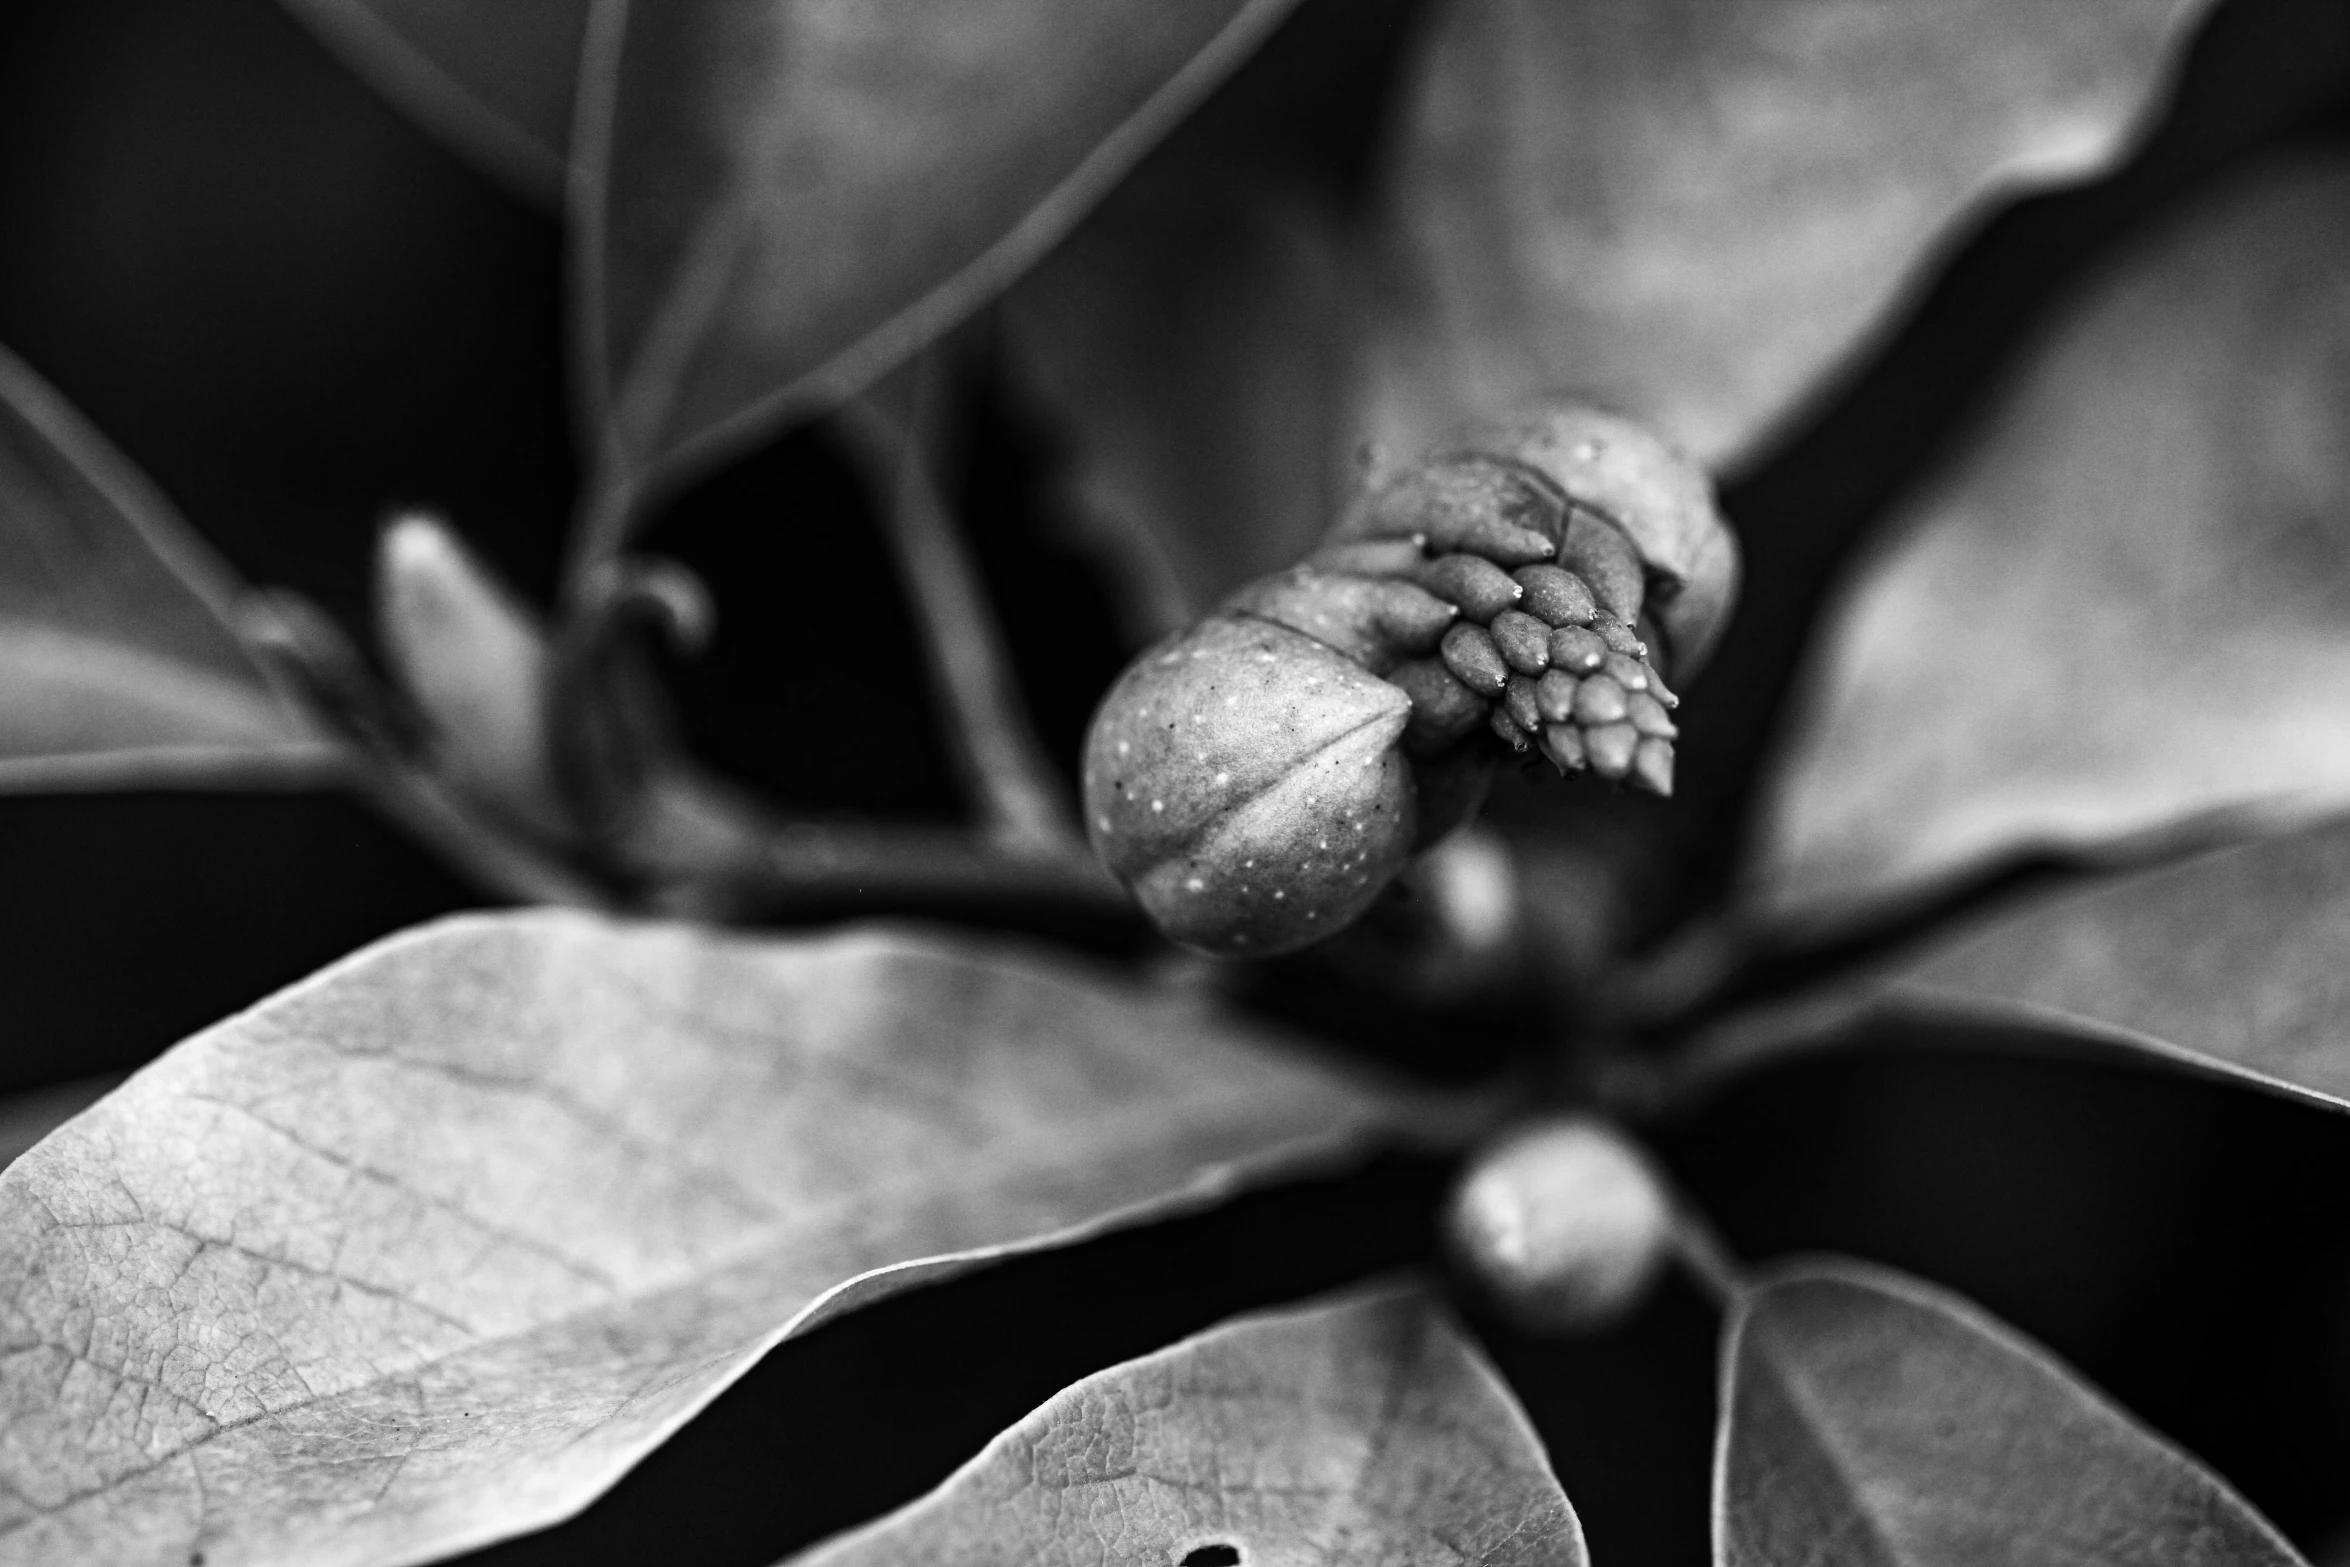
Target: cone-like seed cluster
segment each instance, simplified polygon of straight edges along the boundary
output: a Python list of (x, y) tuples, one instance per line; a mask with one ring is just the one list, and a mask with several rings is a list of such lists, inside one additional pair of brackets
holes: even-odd
[(1304, 564), (1249, 584), (1207, 616), (1138, 656), (1104, 698), (1087, 737), (1083, 786), (1088, 836), (1166, 935), (1207, 952), (1274, 954), (1321, 939), (1360, 916), (1411, 856), (1474, 814), (1498, 759), (1512, 751), (1663, 795), (1672, 791), (1675, 701), (1650, 655), (1670, 636), (1677, 671), (1703, 659), (1735, 596), (1736, 552), (1699, 471), (1628, 421), (1570, 404), (1547, 404), (1471, 434), (1468, 449), (1431, 458), (1374, 489)]
[(1537, 752), (1562, 773), (1590, 772), (1662, 795), (1671, 793), (1677, 701), (1650, 659), (1654, 630), (1644, 624), (1645, 576), (1632, 543), (1617, 525), (1561, 493), (1543, 475), (1507, 458), (1473, 454), (1430, 462), (1376, 493), (1335, 539), (1297, 568), (1246, 587), (1226, 608), (1292, 628), (1335, 648), (1404, 691), (1412, 706), (1403, 746), (1416, 759), (1433, 759), (1490, 734), (1518, 753)]

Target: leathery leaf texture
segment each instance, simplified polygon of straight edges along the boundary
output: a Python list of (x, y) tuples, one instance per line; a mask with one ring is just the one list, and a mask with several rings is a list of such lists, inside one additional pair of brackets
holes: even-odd
[(931, 1495), (800, 1560), (798, 1567), (881, 1567), (882, 1563), (1145, 1564), (1457, 1563), (1483, 1567), (1583, 1567), (1588, 1562), (1580, 1527), (1523, 1412), (1471, 1342), (1420, 1288), (1374, 1288), (1301, 1309), (1243, 1317), (1172, 1347), (1073, 1384), (1005, 1433)]
[(757, 939), (554, 912), (462, 917), (393, 938), (178, 1046), (0, 1174), (0, 1561), (367, 1563), (419, 1562), (555, 1521), (587, 1503), (782, 1339), (875, 1297), (1000, 1255), (1207, 1200), (1248, 1180), (1345, 1155), (1383, 1118), (1379, 1101), (1195, 1007), (974, 942), (873, 929), (817, 938)]
[(1708, 655), (1735, 598), (1738, 556), (1702, 472), (1629, 420), (1557, 402), (1472, 430), (1460, 441), (1374, 483), (1306, 562), (1243, 586), (1207, 617), (1144, 651), (1106, 695), (1087, 740), (1083, 777), (1088, 828), (1096, 849), (1168, 936), (1205, 952), (1274, 955), (1331, 935), (1364, 912), (1411, 855), (1473, 815), (1495, 760), (1511, 751), (1667, 796), (1672, 787), (1675, 696), (1665, 678), (1685, 679)]

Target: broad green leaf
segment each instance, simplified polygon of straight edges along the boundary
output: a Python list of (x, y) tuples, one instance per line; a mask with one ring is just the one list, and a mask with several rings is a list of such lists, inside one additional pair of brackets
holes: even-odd
[(585, 1504), (781, 1339), (881, 1295), (1001, 1256), (1208, 1201), (1235, 1185), (1358, 1148), (1384, 1113), (1378, 1100), (1189, 1006), (977, 943), (866, 929), (823, 938), (751, 938), (544, 911), (454, 919), (391, 939), (180, 1045), (0, 1175), (0, 1560), (384, 1564), (420, 1561), (557, 1520)]
[(591, 31), (580, 113), (582, 296), (592, 393), (613, 482), (627, 486), (655, 467), (731, 444), (846, 397), (997, 291), (1070, 228), (1098, 196), (1284, 14), (1292, 0), (820, 0), (816, 3), (604, 0)]
[(1003, 297), (1001, 317), (1015, 370), (1055, 417), (1068, 449), (1081, 525), (1135, 591), (1127, 615), (1140, 641), (1185, 625), (1242, 582), (1295, 562), (1332, 522), (1340, 498), (1347, 436), (1343, 395), (1350, 371), (1353, 277), (1337, 217), (1313, 188), (1207, 151), (1149, 160), (1062, 244)]
[(0, 349), (0, 791), (322, 781), (332, 771), (334, 752), (274, 691), (229, 627), (239, 586), (162, 497), (25, 364)]
[(1748, 900), (1779, 921), (1840, 921), (1861, 905), (1905, 897), (2025, 850), (2099, 847), (2224, 811), (2317, 812), (2350, 794), (2350, 460), (2350, 163), (2337, 159), (2278, 167), (2248, 178), (2145, 241), (2066, 308), (1978, 440), (1916, 500), (1823, 626), (1801, 723), (1763, 801)]
[(2081, 1567), (2092, 1563), (2233, 1567), (2300, 1562), (2292, 1547), (2224, 1482), (2107, 1401), (2042, 1350), (1965, 1300), (1885, 1269), (1828, 1261), (1775, 1272), (1738, 1302), (1725, 1336), (1715, 1482), (1716, 1560), (1725, 1567), (1775, 1567), (1818, 1562), (1881, 1564), (1885, 1567), (1966, 1567), (1993, 1561), (2017, 1567)]
[(1467, 0), (1444, 7), (1404, 113), (1393, 192), (1398, 262), (1366, 421), (1371, 432), (1409, 453), (1470, 415), (1564, 386), (1597, 393), (1715, 467), (1747, 457), (1858, 357), (1968, 215), (2027, 188), (2090, 174), (2115, 160), (2205, 0), (1919, 0), (1863, 5), (1846, 0)]
[(577, 73), (592, 0), (285, 0), (357, 73), (423, 126), (533, 200), (555, 206), (562, 196)]
[(805, 1567), (877, 1567), (881, 1564), (1174, 1564), (1431, 1563), (1581, 1567), (1588, 1561), (1579, 1525), (1524, 1414), (1486, 1360), (1421, 1290), (1399, 1287), (1301, 1309), (1243, 1317), (1173, 1347), (1076, 1382), (1003, 1434), (940, 1488), (907, 1508), (797, 1560)]
[(1793, 1049), (1831, 1047), (1848, 1035), (1836, 1026), (1868, 1010), (2025, 1026), (2049, 1048), (2155, 1059), (2244, 1081), (2336, 1108), (2350, 1108), (2350, 881), (2350, 820), (2337, 820), (2114, 877), (1972, 920), (1861, 980), (1772, 1014), (1758, 1014), (1714, 1036), (1726, 1062)]

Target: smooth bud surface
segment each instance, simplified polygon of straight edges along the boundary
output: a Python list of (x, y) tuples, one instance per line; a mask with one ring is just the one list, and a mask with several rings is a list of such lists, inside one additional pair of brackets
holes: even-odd
[(1602, 1120), (1578, 1115), (1521, 1128), (1478, 1154), (1446, 1214), (1446, 1240), (1459, 1263), (1513, 1321), (1534, 1332), (1594, 1332), (1621, 1320), (1637, 1306), (1658, 1275), (1667, 1252), (1671, 1220), (1670, 1202), (1644, 1155), (1624, 1134)]

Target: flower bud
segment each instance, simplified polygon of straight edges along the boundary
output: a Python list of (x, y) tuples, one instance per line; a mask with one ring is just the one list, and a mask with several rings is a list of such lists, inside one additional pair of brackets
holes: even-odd
[(1479, 1153), (1454, 1195), (1446, 1216), (1446, 1241), (1458, 1263), (1512, 1320), (1533, 1332), (1580, 1333), (1602, 1330), (1629, 1315), (1652, 1285), (1668, 1252), (1671, 1204), (1645, 1156), (1623, 1133), (1596, 1117), (1574, 1116), (1522, 1128)]
[(1736, 553), (1703, 476), (1663, 444), (1619, 418), (1569, 406), (1545, 406), (1392, 476), (1365, 495), (1306, 563), (1244, 586), (1206, 620), (1140, 657), (1104, 699), (1087, 742), (1084, 778), (1089, 831), (1100, 854), (1170, 937), (1210, 952), (1274, 955), (1333, 933), (1365, 909), (1404, 859), (1471, 815), (1498, 760), (1511, 753), (1662, 795), (1672, 790), (1673, 698), (1657, 665), (1668, 658), (1677, 681), (1712, 642), (1735, 589)]
[(1215, 616), (1161, 643), (1131, 665), (1106, 698), (1088, 737), (1083, 773), (1085, 816), (1096, 851), (1171, 939), (1211, 953), (1265, 955), (1295, 950), (1356, 919), (1398, 870), (1415, 845), (1416, 809), (1409, 764), (1398, 746), (1412, 707), (1404, 692), (1315, 638), (1272, 622), (1229, 613)]

